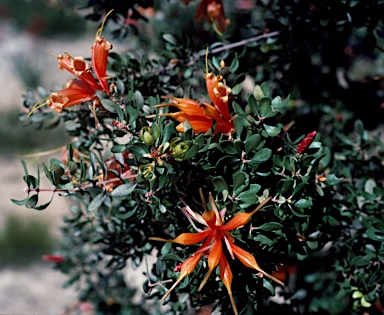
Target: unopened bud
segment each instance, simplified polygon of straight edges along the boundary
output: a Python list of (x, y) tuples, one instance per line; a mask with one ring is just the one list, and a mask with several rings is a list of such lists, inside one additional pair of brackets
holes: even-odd
[(141, 129), (139, 135), (140, 139), (147, 145), (151, 145), (154, 144), (155, 140), (155, 139), (152, 134), (153, 132), (151, 128), (147, 126)]
[(189, 149), (190, 146), (189, 145), (186, 141), (182, 141), (175, 145), (172, 150), (172, 155), (176, 160), (181, 161), (183, 160), (186, 153)]

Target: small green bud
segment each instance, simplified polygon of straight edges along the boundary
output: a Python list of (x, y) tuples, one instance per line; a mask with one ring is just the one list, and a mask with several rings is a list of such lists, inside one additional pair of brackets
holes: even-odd
[(261, 98), (265, 96), (260, 86), (258, 85), (256, 85), (254, 89), (253, 94), (258, 102), (259, 101), (260, 101)]
[(155, 168), (155, 164), (153, 161), (152, 163), (145, 165), (141, 165), (139, 168), (139, 174), (140, 174), (146, 179), (150, 181), (154, 180), (156, 177), (156, 175), (154, 173)]
[(152, 135), (153, 132), (151, 128), (147, 126), (141, 129), (139, 135), (140, 139), (147, 145), (153, 145), (155, 141), (155, 139)]
[(186, 141), (183, 141), (174, 146), (174, 147), (172, 151), (172, 155), (177, 161), (181, 161), (183, 160), (186, 153), (189, 149), (190, 146), (189, 145)]
[(157, 161), (157, 165), (161, 167), (164, 166), (165, 162), (160, 158), (158, 158)]

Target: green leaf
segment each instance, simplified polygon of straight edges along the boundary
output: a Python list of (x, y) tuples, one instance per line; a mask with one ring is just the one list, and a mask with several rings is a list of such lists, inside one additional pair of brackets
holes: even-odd
[(105, 191), (103, 191), (97, 195), (91, 202), (88, 207), (88, 211), (91, 212), (95, 211), (96, 210), (101, 206), (105, 199), (107, 195), (106, 195)]
[(244, 172), (240, 172), (235, 174), (233, 181), (233, 190), (236, 191), (239, 187), (245, 183), (246, 178), (246, 174)]
[(188, 150), (185, 155), (184, 158), (184, 160), (187, 160), (192, 158), (198, 153), (199, 147), (195, 144), (193, 144)]
[(271, 231), (280, 230), (283, 226), (283, 225), (277, 222), (268, 222), (270, 223), (266, 223), (258, 227), (257, 228), (257, 229), (267, 231)]
[(176, 260), (182, 262), (184, 261), (181, 258), (174, 254), (167, 254), (165, 255), (161, 258), (163, 261), (172, 260)]
[(120, 219), (123, 220), (130, 218), (134, 213), (135, 215), (136, 209), (136, 208), (132, 210), (127, 212), (127, 213), (120, 214), (116, 214), (115, 216)]
[(140, 144), (139, 143), (128, 146), (128, 150), (136, 157), (140, 157), (143, 156), (143, 155), (148, 153), (148, 146), (144, 144)]
[(177, 39), (172, 34), (166, 33), (162, 35), (162, 38), (167, 42), (175, 46), (177, 45)]
[(120, 153), (125, 151), (126, 149), (126, 145), (124, 144), (118, 144), (120, 145), (115, 145), (111, 147), (111, 152), (114, 153)]
[(29, 198), (29, 196), (27, 197), (26, 198), (22, 200), (18, 200), (12, 199), (11, 200), (13, 203), (19, 206), (24, 206), (28, 200)]
[(247, 94), (247, 98), (248, 104), (252, 112), (256, 115), (260, 114), (258, 113), (257, 102), (255, 96), (251, 94)]
[(164, 255), (168, 254), (171, 250), (172, 248), (172, 243), (168, 242), (166, 243), (165, 243), (161, 249), (161, 254)]
[(365, 266), (370, 264), (371, 257), (369, 256), (364, 256), (366, 257), (360, 256), (355, 256), (351, 261), (351, 265), (356, 266)]
[(229, 68), (229, 70), (231, 73), (235, 73), (239, 66), (239, 63), (237, 54), (236, 52), (234, 59), (233, 59)]
[(214, 186), (216, 191), (220, 193), (220, 192), (227, 191), (228, 191), (228, 186), (224, 179), (220, 176), (216, 177), (215, 176), (212, 180)]
[(275, 116), (276, 114), (277, 113), (272, 110), (272, 103), (270, 98), (268, 97), (262, 97), (259, 102), (258, 106), (259, 108), (260, 116), (263, 118), (267, 118)]
[(38, 199), (38, 195), (36, 194), (33, 195), (27, 198), (27, 200), (25, 204), (25, 207), (29, 208), (33, 208), (37, 205)]
[(294, 203), (294, 205), (295, 207), (300, 209), (307, 208), (311, 207), (312, 205), (312, 201), (310, 200), (305, 199), (301, 199)]
[(241, 142), (236, 142), (225, 140), (220, 143), (221, 148), (227, 153), (230, 154), (240, 154), (241, 152)]
[(326, 180), (327, 179), (325, 183), (329, 185), (334, 185), (339, 184), (342, 180), (342, 178), (337, 178), (334, 174), (330, 174), (326, 176)]
[(111, 100), (109, 99), (102, 99), (101, 102), (102, 106), (107, 110), (110, 112), (115, 113), (116, 113), (116, 107), (118, 107), (118, 104), (117, 104)]
[(273, 111), (280, 111), (278, 110), (284, 107), (280, 96), (276, 96), (276, 97), (272, 99), (272, 101), (271, 106)]
[(232, 89), (232, 93), (233, 95), (237, 95), (241, 93), (242, 89), (242, 84), (239, 84), (235, 85)]
[(134, 94), (137, 107), (138, 108), (142, 108), (144, 104), (144, 99), (140, 91), (136, 90)]
[(263, 82), (260, 86), (261, 89), (264, 95), (264, 96), (268, 97), (270, 96), (270, 92), (268, 84), (265, 82)]
[(269, 291), (270, 291), (270, 292), (273, 297), (275, 294), (275, 289), (273, 285), (264, 277), (263, 278), (263, 287)]
[(267, 245), (271, 245), (275, 243), (277, 241), (272, 240), (269, 238), (265, 236), (260, 234), (261, 235), (257, 235), (254, 239), (256, 241), (261, 243), (262, 244)]
[(172, 134), (177, 134), (177, 131), (174, 123), (172, 122), (168, 122), (165, 126), (162, 132), (162, 144), (164, 145), (170, 138)]
[(246, 154), (247, 154), (256, 149), (260, 143), (261, 139), (261, 136), (258, 134), (254, 134), (247, 139), (245, 143), (245, 150)]
[(129, 183), (121, 185), (117, 187), (111, 192), (111, 196), (114, 197), (128, 197), (135, 188), (137, 186), (137, 182), (129, 182)]
[(251, 161), (254, 163), (261, 163), (267, 161), (272, 155), (272, 150), (267, 148), (262, 148), (262, 149), (258, 151), (252, 159)]
[(280, 132), (281, 131), (281, 127), (277, 126), (271, 126), (264, 124), (264, 128), (268, 135), (272, 137), (273, 137), (277, 136)]

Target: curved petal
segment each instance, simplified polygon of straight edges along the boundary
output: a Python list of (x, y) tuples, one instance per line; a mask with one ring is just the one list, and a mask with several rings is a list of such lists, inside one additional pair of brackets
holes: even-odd
[(180, 274), (177, 280), (172, 286), (165, 294), (160, 301), (164, 301), (165, 299), (180, 282), (188, 275), (194, 270), (202, 255), (202, 253), (198, 254), (195, 254), (187, 259), (182, 265), (181, 268)]
[(52, 93), (47, 101), (47, 105), (55, 110), (55, 111), (60, 112), (65, 108), (69, 107), (73, 105), (81, 104), (82, 102), (91, 100), (96, 98), (93, 92), (88, 91), (90, 90), (85, 90), (73, 88), (68, 88), (66, 89), (60, 90), (56, 92)]
[(106, 77), (107, 61), (109, 52), (112, 48), (112, 44), (103, 37), (98, 35), (92, 48), (92, 54), (91, 58), (92, 62), (92, 68), (96, 75), (103, 90), (108, 93), (109, 89), (108, 90), (108, 85)]
[(210, 230), (209, 230), (197, 233), (183, 233), (174, 239), (169, 240), (157, 237), (150, 237), (149, 240), (151, 240), (167, 242), (175, 243), (183, 245), (190, 245), (198, 243), (204, 240), (211, 232)]
[(215, 234), (215, 240), (208, 257), (208, 268), (209, 268), (208, 272), (206, 276), (199, 287), (199, 291), (202, 289), (208, 280), (211, 274), (218, 264), (223, 253), (222, 252), (222, 244), (221, 240), (216, 231)]
[(226, 255), (222, 255), (220, 259), (220, 275), (221, 279), (225, 286), (228, 292), (231, 302), (233, 310), (235, 314), (235, 315), (239, 315), (234, 300), (232, 292), (231, 287), (233, 276), (233, 275), (228, 262), (225, 256)]
[(228, 223), (223, 226), (218, 228), (223, 231), (230, 231), (246, 224), (250, 219), (253, 214), (254, 214), (264, 206), (264, 205), (272, 198), (270, 197), (265, 200), (252, 211), (253, 212), (248, 213), (240, 212), (242, 213), (237, 213)]
[(246, 266), (256, 270), (262, 274), (266, 277), (280, 284), (281, 285), (285, 285), (281, 281), (269, 274), (262, 270), (258, 264), (257, 264), (256, 260), (253, 255), (252, 255), (248, 252), (244, 250), (232, 243), (231, 245), (232, 249), (233, 252), (238, 259)]

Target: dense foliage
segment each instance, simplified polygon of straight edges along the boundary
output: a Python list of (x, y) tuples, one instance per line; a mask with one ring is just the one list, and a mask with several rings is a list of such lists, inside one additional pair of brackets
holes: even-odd
[[(42, 128), (63, 124), (72, 141), (63, 150), (62, 157), (41, 166), (53, 188), (40, 187), (40, 175), (30, 175), (24, 162), (27, 197), (14, 203), (38, 210), (45, 210), (50, 204), (38, 204), (39, 194), (50, 193), (68, 197), (71, 202), (62, 233), (62, 259), (56, 262), (58, 268), (69, 276), (68, 284), (79, 284), (79, 300), (92, 303), (96, 311), (105, 314), (161, 314), (212, 311), (216, 314), (286, 313), (291, 314), (380, 314), (382, 310), (384, 267), (384, 214), (383, 210), (384, 146), (379, 132), (364, 130), (364, 123), (375, 129), (382, 118), (382, 68), (355, 83), (347, 77), (355, 59), (365, 57), (377, 65), (383, 60), (380, 40), (383, 36), (383, 21), (378, 12), (384, 7), (383, 2), (368, 3), (361, 1), (256, 1), (203, 1), (159, 1), (152, 10), (152, 1), (88, 1), (88, 17), (104, 23), (97, 33), (91, 56), (91, 66), (82, 58), (66, 54), (58, 56), (59, 67), (72, 73), (75, 78), (64, 89), (50, 93), (42, 89), (26, 92), (22, 122)], [(131, 288), (123, 277), (126, 265), (136, 268), (144, 264), (146, 280), (142, 288)], [(135, 49), (121, 55), (110, 51), (114, 36), (134, 41)], [(146, 303), (137, 304), (132, 299), (135, 289), (141, 292)], [(159, 300), (177, 279), (178, 285), (164, 296), (166, 307), (161, 309)], [(149, 262), (155, 255), (158, 259), (152, 267)]]

